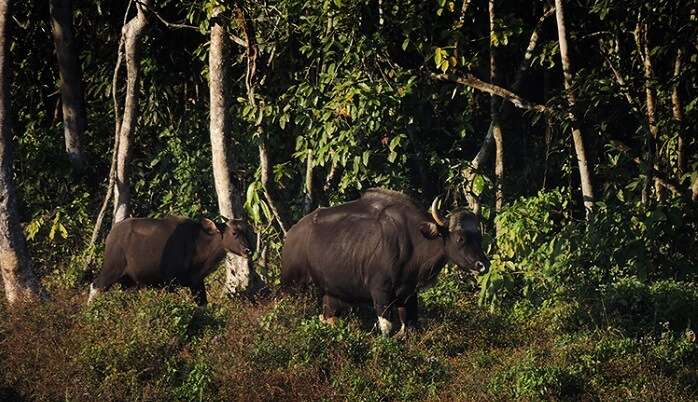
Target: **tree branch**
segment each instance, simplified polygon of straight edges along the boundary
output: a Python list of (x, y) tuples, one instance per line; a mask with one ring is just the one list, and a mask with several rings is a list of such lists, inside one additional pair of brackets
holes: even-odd
[(466, 86), (503, 98), (518, 108), (537, 112), (554, 114), (550, 109), (543, 105), (533, 103), (517, 95), (509, 90), (499, 86), (482, 81), (471, 74), (466, 74), (462, 76), (458, 76), (454, 74), (443, 74), (431, 73), (431, 78), (436, 80), (454, 82)]
[[(675, 195), (681, 194), (678, 183), (663, 175), (659, 170), (658, 166), (654, 165), (648, 169), (657, 181), (663, 186), (671, 191)], [(639, 166), (647, 163), (640, 158), (640, 157), (634, 154), (631, 148), (620, 140), (610, 140), (610, 144), (616, 149), (620, 151)]]

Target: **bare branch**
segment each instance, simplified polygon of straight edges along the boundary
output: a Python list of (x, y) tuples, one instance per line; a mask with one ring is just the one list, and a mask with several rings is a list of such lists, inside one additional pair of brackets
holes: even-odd
[(537, 104), (524, 99), (509, 90), (499, 86), (482, 81), (471, 74), (466, 74), (462, 76), (458, 76), (454, 74), (441, 74), (431, 73), (431, 78), (436, 80), (453, 82), (479, 90), (493, 95), (498, 96), (511, 103), (518, 108), (534, 111), (541, 113), (549, 113), (554, 114), (550, 109), (543, 105)]

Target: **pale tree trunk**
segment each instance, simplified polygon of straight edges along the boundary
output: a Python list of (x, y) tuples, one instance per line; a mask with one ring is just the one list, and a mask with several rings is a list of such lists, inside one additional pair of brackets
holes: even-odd
[(147, 24), (146, 8), (149, 4), (149, 0), (141, 0), (137, 5), (137, 14), (123, 27), (122, 34), (125, 38), (124, 47), (127, 72), (127, 79), (123, 115), (120, 126), (117, 155), (116, 176), (116, 183), (114, 191), (114, 203), (113, 224), (117, 223), (130, 216), (129, 166), (131, 157), (131, 137), (136, 120), (139, 71), (139, 62), (140, 38)]
[[(496, 96), (491, 95), (490, 103), (492, 132), (495, 143), (495, 211), (500, 212), (502, 208), (504, 200), (504, 149), (503, 136), (500, 118), (499, 107), (500, 101)], [(490, 82), (494, 84), (498, 84), (496, 60), (495, 32), (496, 28), (494, 0), (488, 0), (490, 36)]]
[(33, 272), (17, 210), (16, 201), (16, 193), (12, 177), (12, 165), (11, 144), (12, 138), (10, 120), (10, 105), (9, 68), (8, 57), (9, 43), (8, 38), (9, 0), (0, 0), (0, 268), (4, 284), (5, 296), (10, 304), (26, 299), (37, 299), (40, 295), (40, 289), (39, 284)]
[[(634, 34), (637, 47), (638, 54), (643, 64), (643, 71), (644, 81), (647, 125), (649, 129), (645, 136), (646, 154), (645, 160), (648, 167), (646, 170), (646, 175), (642, 190), (642, 203), (646, 204), (649, 202), (651, 187), (653, 180), (652, 170), (649, 167), (655, 166), (656, 152), (656, 144), (658, 133), (658, 128), (656, 122), (656, 114), (655, 110), (656, 100), (654, 85), (654, 81), (653, 66), (650, 53), (647, 35), (648, 28), (646, 22), (638, 21)], [(660, 186), (655, 182), (657, 193), (657, 197), (661, 198)]]
[(312, 153), (309, 149), (307, 153), (306, 164), (306, 168), (304, 186), (305, 193), (304, 196), (303, 212), (306, 214), (310, 213), (316, 206), (316, 198), (315, 193), (313, 176), (314, 168), (314, 163)]
[[(512, 86), (512, 92), (517, 92), (523, 80), (524, 74), (528, 70), (540, 37), (545, 20), (553, 14), (555, 9), (549, 7), (539, 19), (536, 26), (530, 36), (528, 45), (522, 58), (517, 71), (514, 83)], [(475, 156), (470, 162), (470, 167), (465, 173), (465, 181), (470, 184), (473, 180), (477, 171), (481, 168), (487, 160), (494, 141), (493, 131), (494, 129), (493, 121), (491, 121), (483, 143)], [(475, 213), (479, 212), (480, 206), (479, 199), (471, 194), (466, 192), (466, 198), (470, 207)], [(503, 106), (509, 103), (502, 102), (499, 109), (500, 116), (503, 112)], [(464, 4), (464, 8), (467, 7), (468, 0)]]
[[(228, 113), (228, 102), (227, 85), (228, 71), (226, 63), (229, 59), (229, 45), (226, 31), (220, 24), (216, 23), (211, 27), (211, 38), (209, 56), (210, 121), (210, 135), (214, 181), (220, 214), (228, 220), (242, 217), (243, 210), (239, 192), (235, 187), (231, 173), (234, 165), (229, 149), (230, 143), (228, 138), (231, 128)], [(251, 261), (247, 258), (228, 253), (224, 261), (226, 273), (226, 281), (223, 290), (223, 295), (244, 293), (252, 288), (252, 282), (254, 278)]]
[(68, 157), (75, 169), (79, 170), (84, 167), (84, 156), (81, 144), (81, 140), (86, 124), (86, 120), (82, 89), (80, 66), (73, 30), (72, 17), (72, 0), (51, 0), (50, 5), (52, 32), (59, 69), (61, 98), (65, 143), (65, 147)]
[(678, 130), (677, 157), (677, 181), (681, 182), (686, 168), (685, 153), (685, 145), (684, 109), (682, 100), (680, 94), (681, 73), (683, 68), (683, 54), (682, 49), (678, 49), (676, 56), (674, 69), (672, 93), (671, 99), (672, 103), (672, 114)]
[(569, 56), (564, 11), (564, 0), (555, 0), (556, 18), (557, 23), (559, 47), (564, 78), (564, 85), (567, 99), (569, 106), (569, 117), (572, 129), (572, 134), (578, 165), (585, 209), (588, 218), (593, 209), (594, 197), (591, 175), (588, 165), (584, 140), (575, 111), (576, 103), (576, 98), (572, 86), (572, 67)]

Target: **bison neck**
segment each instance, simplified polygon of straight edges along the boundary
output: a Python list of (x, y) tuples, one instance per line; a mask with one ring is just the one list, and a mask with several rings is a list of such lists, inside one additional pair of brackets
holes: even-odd
[(438, 274), (446, 264), (447, 258), (443, 241), (440, 237), (432, 240), (427, 240), (415, 248), (415, 260), (417, 272), (417, 286), (421, 288), (430, 285), (435, 279)]
[(203, 246), (199, 254), (201, 258), (196, 265), (197, 271), (196, 279), (202, 280), (222, 261), (226, 254), (226, 250), (224, 249), (220, 239), (215, 239), (215, 240)]

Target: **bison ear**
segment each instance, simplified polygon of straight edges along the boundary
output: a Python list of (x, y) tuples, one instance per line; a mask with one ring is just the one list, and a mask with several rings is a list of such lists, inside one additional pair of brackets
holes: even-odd
[(425, 237), (429, 239), (433, 239), (439, 236), (440, 233), (439, 228), (436, 223), (430, 222), (422, 222), (420, 226), (420, 230)]
[(200, 222), (201, 225), (203, 229), (206, 233), (210, 235), (219, 234), (219, 230), (214, 222), (207, 218), (203, 218)]

